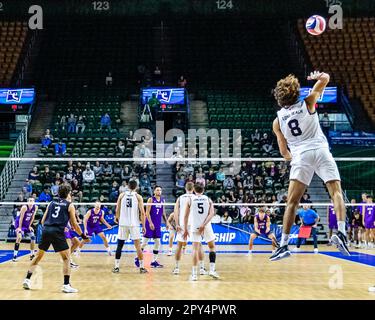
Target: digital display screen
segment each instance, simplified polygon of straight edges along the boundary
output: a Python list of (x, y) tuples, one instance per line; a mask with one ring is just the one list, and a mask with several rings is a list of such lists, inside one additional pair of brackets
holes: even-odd
[(34, 88), (15, 88), (17, 89), (9, 88), (1, 88), (0, 91), (0, 104), (8, 104), (12, 105), (25, 104), (30, 104), (34, 102), (35, 100), (35, 92)]
[[(323, 93), (320, 97), (318, 101), (318, 103), (336, 103), (337, 101), (337, 87), (326, 87)], [(307, 97), (310, 93), (312, 89), (313, 88), (307, 87), (301, 87), (300, 90), (300, 98), (301, 100)]]
[(183, 105), (185, 102), (185, 92), (186, 92), (184, 88), (143, 88), (141, 91), (141, 101), (143, 105), (146, 104), (149, 99), (151, 99), (153, 94), (155, 94), (157, 99), (158, 99), (161, 104), (172, 104)]

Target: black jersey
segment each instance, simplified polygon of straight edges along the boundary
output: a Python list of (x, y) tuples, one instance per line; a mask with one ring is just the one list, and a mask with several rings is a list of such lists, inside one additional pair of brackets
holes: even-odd
[(66, 228), (67, 224), (70, 219), (70, 217), (68, 209), (71, 202), (70, 202), (66, 200), (60, 199), (57, 201), (52, 201), (49, 205), (49, 206), (46, 218), (44, 224), (44, 226), (53, 226), (61, 228)]

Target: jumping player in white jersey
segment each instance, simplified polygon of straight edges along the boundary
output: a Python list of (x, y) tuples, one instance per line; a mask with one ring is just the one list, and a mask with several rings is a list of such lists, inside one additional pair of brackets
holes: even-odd
[(183, 237), (186, 242), (189, 235), (193, 245), (193, 261), (192, 274), (190, 278), (191, 281), (198, 281), (198, 265), (199, 253), (201, 249), (201, 242), (206, 241), (209, 248), (210, 271), (209, 275), (217, 280), (219, 276), (216, 271), (215, 265), (216, 261), (215, 242), (215, 235), (212, 228), (211, 221), (215, 213), (212, 201), (205, 195), (203, 195), (204, 189), (202, 184), (197, 183), (194, 186), (195, 195), (191, 196), (186, 205), (186, 210), (184, 220), (184, 233)]
[(140, 231), (140, 224), (142, 224), (143, 232), (145, 234), (145, 215), (143, 199), (136, 191), (137, 187), (137, 182), (134, 180), (130, 180), (128, 186), (129, 190), (126, 191), (120, 194), (117, 201), (115, 221), (119, 223), (118, 238), (115, 260), (115, 265), (112, 271), (114, 273), (119, 273), (120, 260), (123, 246), (129, 235), (134, 242), (134, 246), (137, 252), (140, 273), (147, 273), (147, 271), (144, 267), (143, 252), (142, 254), (140, 239), (141, 238)]
[(273, 130), (277, 137), (280, 152), (284, 159), (291, 162), (290, 181), (288, 193), (287, 205), (283, 221), (283, 231), (279, 249), (270, 257), (271, 261), (282, 259), (291, 255), (288, 245), (290, 230), (294, 222), (297, 208), (306, 188), (310, 183), (315, 173), (324, 181), (331, 197), (337, 217), (338, 225), (338, 232), (332, 236), (331, 240), (343, 255), (350, 255), (347, 244), (345, 221), (346, 217), (346, 211), (342, 193), (339, 171), (330, 151), (327, 140), (321, 129), (317, 112), (315, 106), (319, 98), (322, 94), (330, 78), (328, 74), (315, 71), (306, 79), (311, 80), (317, 80), (309, 95), (304, 100), (299, 100), (300, 85), (298, 79), (292, 75), (278, 81), (274, 94), (278, 104), (281, 108), (277, 113), (277, 117), (273, 123)]
[[(175, 255), (175, 267), (172, 274), (178, 275), (180, 272), (179, 265), (180, 259), (181, 261), (181, 256), (183, 249), (186, 245), (186, 241), (183, 236), (185, 227), (184, 221), (186, 210), (187, 205), (191, 199), (194, 194), (194, 184), (191, 182), (186, 182), (185, 189), (186, 193), (182, 195), (177, 199), (174, 210), (174, 217), (176, 226), (177, 236), (176, 234), (177, 247)], [(204, 254), (203, 249), (201, 243), (200, 244), (199, 255), (199, 259), (200, 275), (206, 275), (207, 273), (204, 267)], [(190, 225), (189, 220), (188, 225), (188, 230)]]

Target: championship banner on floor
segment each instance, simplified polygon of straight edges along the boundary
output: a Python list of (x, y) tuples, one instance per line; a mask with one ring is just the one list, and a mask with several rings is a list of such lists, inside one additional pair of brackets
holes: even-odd
[[(253, 230), (253, 225), (245, 224), (211, 224), (216, 237), (215, 242), (220, 245), (247, 245), (251, 234)], [(117, 240), (118, 226), (114, 226), (112, 230), (105, 230), (104, 232), (109, 244), (116, 244)], [(162, 225), (161, 230), (161, 243), (165, 245), (169, 243), (169, 238), (170, 234), (165, 225)], [(299, 227), (297, 226), (293, 226), (291, 231), (290, 244), (295, 244), (298, 235)], [(277, 225), (271, 225), (271, 229), (275, 234), (278, 240), (281, 240), (282, 227)], [(258, 237), (254, 242), (255, 245), (264, 245), (271, 244), (271, 240), (264, 237)], [(101, 244), (102, 242), (98, 236), (93, 236), (91, 239), (91, 244)], [(132, 241), (128, 239), (127, 244), (132, 243)], [(140, 229), (142, 234), (141, 227)]]

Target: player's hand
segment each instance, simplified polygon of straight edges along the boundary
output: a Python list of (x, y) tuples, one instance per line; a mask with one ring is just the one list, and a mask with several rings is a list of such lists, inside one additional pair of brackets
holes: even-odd
[(83, 234), (87, 237), (88, 237), (88, 234), (86, 229)]
[(64, 232), (68, 232), (70, 230), (66, 227), (65, 226)]
[(109, 230), (111, 230), (113, 228), (110, 224), (107, 228)]
[(18, 233), (22, 232), (21, 228), (17, 228), (16, 231), (16, 233)]
[(142, 228), (142, 232), (144, 236), (146, 232), (146, 229), (143, 225)]
[(311, 72), (309, 76), (308, 75), (307, 80), (320, 80), (318, 79), (322, 76), (323, 72), (316, 71), (312, 71), (314, 72)]
[(176, 226), (176, 231), (178, 232), (182, 232), (183, 230), (180, 226)]
[(200, 226), (198, 230), (201, 235), (204, 233), (205, 227), (203, 224), (202, 226)]
[(31, 226), (30, 225), (29, 230), (30, 232), (34, 232), (34, 228)]
[(292, 156), (290, 152), (287, 153), (283, 156), (286, 161), (291, 161), (292, 160)]
[(155, 228), (154, 224), (151, 222), (149, 225), (151, 230), (154, 230)]
[(187, 239), (189, 235), (188, 231), (186, 230), (185, 230), (183, 235), (183, 239), (186, 240), (187, 240)]
[(117, 225), (119, 223), (117, 217), (115, 217), (114, 220), (114, 221)]

